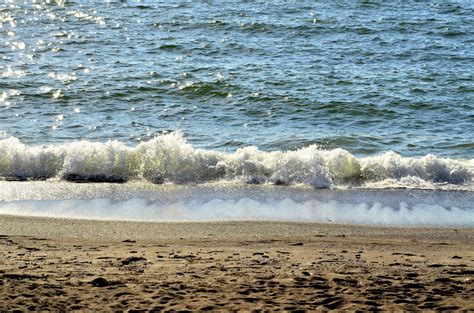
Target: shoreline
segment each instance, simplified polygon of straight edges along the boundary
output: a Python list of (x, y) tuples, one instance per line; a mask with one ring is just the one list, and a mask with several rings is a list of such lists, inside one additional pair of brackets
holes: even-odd
[[(342, 235), (347, 236), (368, 237), (380, 236), (398, 239), (424, 239), (433, 237), (459, 241), (468, 242), (474, 238), (474, 226), (432, 226), (414, 225), (400, 226), (340, 223), (326, 222), (300, 221), (251, 220), (193, 221), (166, 221), (108, 220), (73, 218), (10, 215), (0, 214), (1, 227), (0, 235), (29, 236), (44, 236), (52, 238), (80, 238), (92, 240), (119, 240), (128, 235), (143, 240), (188, 238), (208, 238), (209, 229), (219, 231), (219, 239), (224, 240), (229, 239), (233, 240), (248, 237), (260, 237), (264, 238), (277, 236), (281, 239), (287, 238), (304, 237), (324, 234), (337, 236)], [(245, 229), (245, 233), (232, 233), (235, 228)], [(123, 231), (118, 234), (117, 229)]]
[(389, 227), (303, 222), (173, 222), (169, 223), (77, 220), (67, 219), (7, 216), (0, 214), (0, 243), (3, 248), (0, 252), (0, 310), (120, 310), (137, 309), (160, 310), (248, 310), (265, 309), (290, 310), (474, 310), (472, 295), (474, 291), (474, 250), (472, 243), (474, 228), (400, 227)]

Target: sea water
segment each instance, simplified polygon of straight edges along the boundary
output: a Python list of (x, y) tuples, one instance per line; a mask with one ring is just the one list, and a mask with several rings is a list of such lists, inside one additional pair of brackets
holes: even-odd
[[(0, 177), (7, 181), (0, 185), (0, 213), (60, 216), (57, 208), (77, 208), (68, 217), (153, 219), (158, 220), (246, 219), (328, 220), (390, 224), (452, 224), (473, 225), (474, 155), (474, 2), (461, 1), (262, 1), (148, 2), (1, 2), (0, 9)], [(199, 188), (190, 197), (156, 203), (156, 195), (176, 194), (175, 188)], [(96, 191), (93, 198), (82, 187), (83, 196), (70, 197), (79, 186), (73, 182), (84, 182)], [(124, 195), (116, 202), (109, 193), (110, 187)], [(49, 189), (60, 190), (61, 197), (50, 197)], [(173, 215), (176, 202), (186, 208)], [(27, 180), (31, 182), (14, 183), (10, 180)]]

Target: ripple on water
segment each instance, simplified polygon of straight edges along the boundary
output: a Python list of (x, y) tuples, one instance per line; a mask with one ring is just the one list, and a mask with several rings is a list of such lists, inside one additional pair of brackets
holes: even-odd
[(0, 4), (0, 32), (6, 39), (0, 46), (0, 122), (0, 132), (3, 137), (14, 136), (26, 143), (59, 143), (81, 139), (104, 141), (115, 139), (132, 145), (170, 130), (181, 130), (196, 147), (234, 151), (238, 148), (253, 145), (269, 150), (295, 149), (315, 144), (328, 149), (344, 148), (359, 156), (367, 156), (394, 150), (408, 156), (433, 154), (454, 158), (473, 158), (472, 80), (473, 40), (473, 9), (469, 2), (382, 2), (316, 3), (309, 1), (290, 3), (277, 1), (269, 3), (179, 3), (175, 2), (136, 4), (112, 3), (70, 3), (66, 5), (20, 3)]

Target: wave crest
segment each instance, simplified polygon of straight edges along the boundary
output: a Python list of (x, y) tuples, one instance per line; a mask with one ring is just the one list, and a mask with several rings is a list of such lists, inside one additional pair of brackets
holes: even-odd
[(441, 184), (472, 186), (474, 174), (474, 160), (439, 158), (431, 154), (420, 158), (410, 158), (391, 152), (376, 156), (358, 158), (343, 149), (323, 150), (314, 145), (299, 150), (264, 152), (255, 147), (245, 147), (231, 153), (193, 148), (178, 131), (157, 137), (149, 141), (140, 143), (135, 147), (129, 147), (118, 141), (110, 141), (102, 143), (83, 140), (59, 145), (35, 146), (27, 146), (15, 138), (0, 140), (0, 176), (6, 179), (33, 180), (54, 178), (77, 181), (112, 181), (145, 180), (155, 183), (171, 182), (176, 183), (199, 183), (223, 179), (228, 180), (238, 179), (250, 183), (305, 184), (318, 188), (328, 188), (344, 186), (375, 187), (385, 181), (384, 187), (399, 187), (422, 186)]

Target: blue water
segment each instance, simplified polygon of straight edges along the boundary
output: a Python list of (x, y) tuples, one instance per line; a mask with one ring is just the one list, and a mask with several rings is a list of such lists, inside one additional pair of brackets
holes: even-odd
[(325, 149), (343, 148), (360, 157), (393, 150), (405, 156), (423, 156), (430, 153), (451, 158), (474, 158), (474, 2), (468, 1), (326, 1), (218, 2), (114, 3), (20, 4), (16, 2), (0, 5), (0, 131), (3, 137), (16, 137), (26, 144), (61, 143), (79, 139), (98, 141), (116, 139), (132, 145), (165, 132), (181, 130), (193, 147), (232, 151), (239, 147), (254, 145), (263, 150), (285, 150), (305, 147), (314, 143)]
[(251, 184), (270, 183), (281, 185), (303, 184), (318, 188), (400, 188), (413, 187), (473, 190), (474, 182), (474, 1), (322, 1), (220, 2), (110, 3), (68, 2), (63, 4), (1, 3), (0, 11), (0, 178), (17, 180), (55, 179), (122, 182), (143, 179), (155, 183), (199, 183), (220, 180), (240, 180)]

